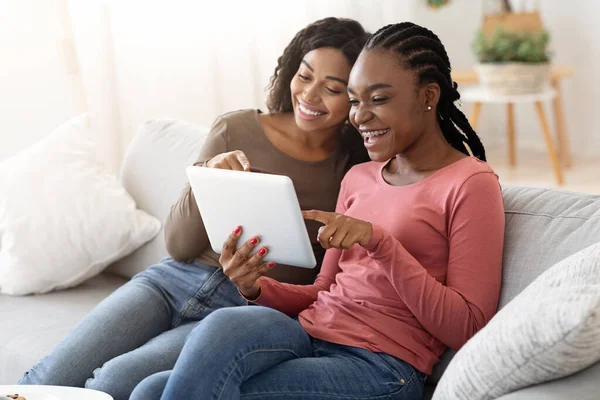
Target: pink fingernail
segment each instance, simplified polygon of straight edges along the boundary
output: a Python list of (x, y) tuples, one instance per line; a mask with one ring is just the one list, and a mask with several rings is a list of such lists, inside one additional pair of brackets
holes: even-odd
[(259, 252), (260, 255), (263, 256), (267, 253), (267, 251), (264, 247), (260, 249)]
[(272, 269), (273, 268), (275, 267), (276, 263), (274, 262), (269, 262), (268, 265), (268, 267)]
[(255, 237), (251, 239), (250, 242), (252, 245), (256, 245), (258, 243), (258, 239)]
[(241, 231), (241, 226), (238, 226), (238, 228), (237, 226), (233, 232), (236, 235), (240, 233)]

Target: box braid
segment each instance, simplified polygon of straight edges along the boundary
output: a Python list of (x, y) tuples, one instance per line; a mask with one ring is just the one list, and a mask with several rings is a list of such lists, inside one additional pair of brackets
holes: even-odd
[(365, 50), (382, 49), (398, 52), (404, 66), (418, 74), (420, 84), (435, 82), (440, 86), (441, 93), (437, 108), (437, 118), (445, 138), (455, 149), (469, 155), (466, 142), (474, 157), (486, 162), (485, 150), (481, 141), (464, 114), (456, 107), (455, 102), (461, 98), (457, 89), (458, 85), (452, 81), (450, 60), (444, 47), (437, 35), (425, 28), (409, 22), (395, 24), (387, 25), (376, 32), (365, 45)]
[[(360, 23), (351, 19), (330, 17), (322, 19), (310, 24), (296, 34), (277, 61), (277, 65), (268, 87), (267, 108), (273, 114), (293, 111), (290, 87), (291, 82), (299, 68), (302, 60), (306, 54), (313, 50), (321, 48), (328, 48), (339, 49), (345, 56), (351, 66), (355, 63), (363, 47), (370, 35), (364, 29)], [(342, 129), (341, 147), (348, 151), (354, 163), (358, 163), (370, 160), (364, 146), (362, 137), (351, 124), (345, 124)]]

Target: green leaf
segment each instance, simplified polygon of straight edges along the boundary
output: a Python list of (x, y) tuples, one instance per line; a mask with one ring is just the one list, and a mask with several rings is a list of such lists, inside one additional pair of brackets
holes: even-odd
[(525, 33), (521, 32), (506, 32), (500, 25), (489, 40), (481, 30), (477, 32), (471, 46), (474, 53), (480, 62), (523, 62), (534, 63), (547, 62), (550, 58), (547, 48), (550, 40), (550, 36), (548, 32), (544, 30), (538, 34)]

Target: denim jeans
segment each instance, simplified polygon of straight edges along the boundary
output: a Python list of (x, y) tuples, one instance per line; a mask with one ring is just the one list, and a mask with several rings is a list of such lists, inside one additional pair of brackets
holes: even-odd
[(311, 338), (297, 321), (275, 310), (255, 306), (224, 309), (216, 311), (199, 323), (190, 334), (173, 370), (159, 373), (147, 378), (138, 385), (132, 393), (131, 400), (184, 399), (222, 400), (295, 399), (311, 400), (322, 399), (421, 399), (426, 376), (407, 363), (388, 354), (372, 352), (364, 349), (336, 344)]
[(84, 387), (100, 390), (109, 393), (116, 400), (127, 400), (136, 385), (145, 378), (157, 372), (172, 369), (188, 335), (197, 322), (218, 308), (247, 305), (246, 301), (239, 295), (237, 289), (223, 273), (221, 269), (195, 262), (182, 264), (168, 258), (138, 274), (95, 307), (55, 348), (26, 374), (19, 383)]

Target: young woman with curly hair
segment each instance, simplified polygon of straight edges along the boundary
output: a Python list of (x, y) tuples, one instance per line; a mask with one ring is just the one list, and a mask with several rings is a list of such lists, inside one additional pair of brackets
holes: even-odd
[[(26, 373), (20, 383), (87, 387), (107, 392), (117, 400), (127, 400), (135, 386), (146, 377), (160, 371), (172, 369), (188, 335), (196, 323), (217, 309), (248, 304), (228, 277), (224, 273), (218, 255), (212, 251), (192, 192), (188, 186), (172, 209), (165, 226), (165, 240), (170, 256), (136, 276), (97, 306), (48, 356)], [(269, 86), (268, 114), (257, 110), (235, 111), (218, 117), (210, 130), (196, 164), (209, 168), (258, 171), (286, 175), (292, 178), (302, 209), (315, 208), (334, 211), (342, 177), (354, 164), (369, 160), (360, 135), (347, 121), (350, 107), (346, 88), (351, 69), (369, 35), (358, 22), (348, 19), (326, 18), (309, 25), (297, 33), (280, 58)], [(318, 223), (308, 220), (307, 227), (319, 266), (313, 270), (270, 264), (261, 265), (268, 275), (282, 283), (311, 284), (318, 273), (325, 252), (316, 240)], [(227, 267), (243, 267), (249, 260), (227, 260)], [(264, 255), (267, 250), (263, 247), (259, 252)]]

